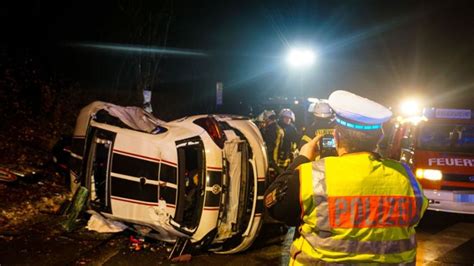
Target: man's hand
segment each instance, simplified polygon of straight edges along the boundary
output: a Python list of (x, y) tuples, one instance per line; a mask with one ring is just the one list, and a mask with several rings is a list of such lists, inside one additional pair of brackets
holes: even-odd
[(320, 135), (315, 136), (312, 140), (301, 147), (299, 155), (302, 155), (309, 159), (310, 161), (314, 161), (317, 156), (320, 155), (320, 150), (319, 143), (320, 139), (324, 136)]

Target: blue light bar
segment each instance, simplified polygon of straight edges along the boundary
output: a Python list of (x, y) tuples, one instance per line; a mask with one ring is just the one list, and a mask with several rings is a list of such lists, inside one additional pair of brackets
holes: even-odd
[(433, 108), (424, 108), (423, 113), (423, 115), (427, 118), (448, 119), (471, 119), (472, 117), (472, 113), (471, 109), (453, 109), (439, 108), (435, 108), (431, 107)]
[(381, 128), (382, 126), (382, 124), (369, 125), (364, 125), (358, 124), (351, 122), (345, 121), (341, 119), (336, 117), (336, 122), (346, 127), (358, 130), (376, 130)]

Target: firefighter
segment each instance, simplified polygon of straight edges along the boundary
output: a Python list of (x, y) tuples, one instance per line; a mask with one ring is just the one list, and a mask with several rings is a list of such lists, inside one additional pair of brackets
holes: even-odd
[(264, 110), (259, 116), (259, 118), (262, 122), (262, 126), (261, 130), (262, 136), (267, 148), (267, 156), (269, 164), (268, 172), (267, 176), (270, 184), (280, 172), (280, 171), (277, 165), (277, 161), (273, 156), (276, 145), (277, 137), (278, 133), (281, 129), (277, 122), (277, 118), (276, 113), (272, 110)]
[(346, 91), (334, 91), (329, 98), (329, 103), (336, 115), (335, 137), (338, 156), (313, 161), (319, 153), (318, 145), (320, 136), (314, 138), (302, 147), (300, 154), (285, 172), (270, 185), (265, 194), (265, 205), (272, 217), (289, 225), (302, 225), (298, 228), (300, 235), (292, 244), (290, 252), (290, 265), (311, 265), (331, 263), (340, 264), (348, 263), (353, 264), (369, 263), (374, 264), (415, 264), (416, 248), (415, 229), (428, 205), (420, 186), (407, 165), (395, 161), (383, 159), (373, 152), (383, 135), (381, 125), (391, 117), (391, 111), (379, 104)]
[[(315, 136), (319, 135), (334, 136), (334, 126), (332, 122), (333, 114), (331, 109), (329, 105), (326, 100), (319, 100), (312, 104), (308, 110), (314, 117), (312, 123), (308, 126), (307, 126), (299, 143), (298, 147), (300, 150), (302, 146), (312, 140)], [(335, 148), (326, 148), (321, 151), (321, 158), (329, 156), (333, 156), (337, 155)]]
[(275, 146), (273, 150), (273, 160), (277, 163), (278, 168), (282, 169), (286, 169), (292, 160), (297, 147), (298, 137), (297, 129), (294, 125), (295, 119), (295, 114), (290, 109), (286, 108), (280, 111), (279, 116), (278, 123), (277, 123), (279, 127), (277, 131)]
[(258, 126), (263, 136), (265, 133), (265, 132), (270, 125), (277, 122), (276, 121), (277, 119), (276, 114), (274, 110), (265, 110), (257, 116), (256, 119), (255, 119), (258, 124)]
[(276, 121), (276, 115), (274, 111), (272, 110), (264, 110), (264, 111), (254, 118), (253, 121), (257, 126), (263, 135), (264, 132), (264, 129), (271, 119), (272, 120)]

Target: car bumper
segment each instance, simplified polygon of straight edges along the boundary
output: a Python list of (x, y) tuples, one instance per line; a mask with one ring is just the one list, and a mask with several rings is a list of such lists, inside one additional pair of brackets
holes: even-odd
[(438, 211), (449, 212), (453, 213), (474, 214), (474, 190), (466, 191), (451, 191), (435, 190), (425, 189), (424, 192), (425, 196), (429, 199), (429, 205), (428, 209)]

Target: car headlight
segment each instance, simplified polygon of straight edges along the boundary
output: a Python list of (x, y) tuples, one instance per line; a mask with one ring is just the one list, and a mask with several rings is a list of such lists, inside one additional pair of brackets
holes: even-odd
[(434, 181), (438, 181), (442, 179), (442, 172), (439, 170), (430, 169), (426, 169), (418, 168), (416, 171), (416, 177), (420, 179), (426, 179)]

